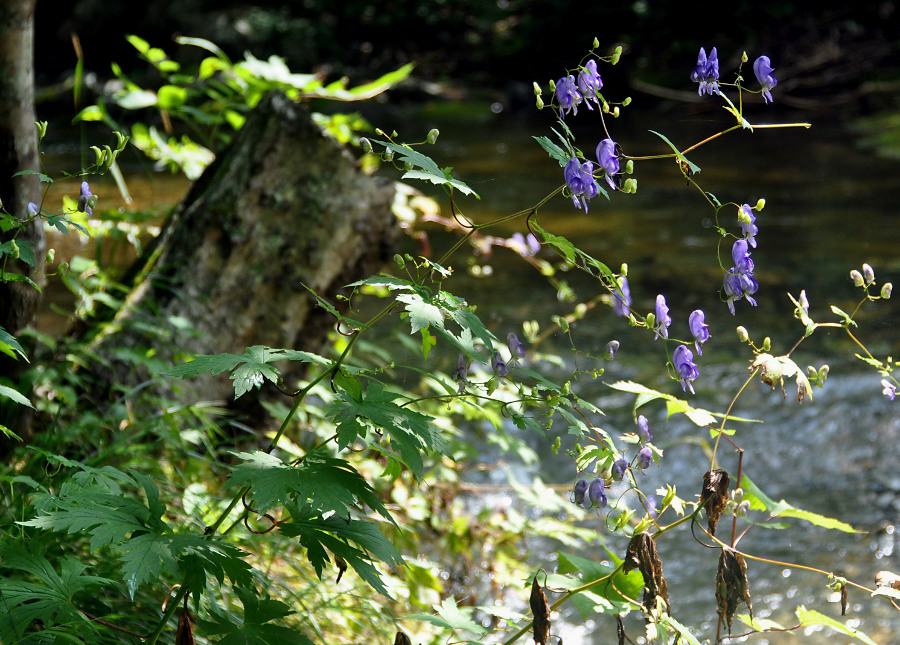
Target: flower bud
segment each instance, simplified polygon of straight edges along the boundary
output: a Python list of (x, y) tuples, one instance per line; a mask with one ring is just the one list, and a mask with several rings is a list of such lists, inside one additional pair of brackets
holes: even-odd
[(882, 299), (890, 299), (892, 291), (892, 284), (889, 282), (882, 285), (880, 295)]
[(428, 133), (426, 138), (428, 143), (433, 144), (436, 142), (440, 134), (438, 128), (432, 128)]
[(543, 109), (544, 105), (544, 103), (541, 97), (539, 96), (537, 97), (536, 98), (536, 106), (538, 110)]
[(359, 142), (360, 147), (365, 153), (369, 153), (373, 152), (373, 148), (371, 142), (368, 138), (364, 137), (360, 137)]
[(625, 107), (627, 107), (632, 102), (632, 98), (630, 97), (626, 97), (622, 102), (622, 106)]
[(620, 115), (620, 110), (619, 106), (615, 106), (612, 113), (614, 118), (618, 118)]
[(864, 285), (864, 280), (862, 274), (855, 269), (850, 271), (850, 277), (854, 285), (854, 286), (861, 287)]
[(620, 346), (619, 341), (613, 340), (608, 343), (606, 347), (606, 351), (603, 358), (607, 360), (613, 360)]
[(398, 254), (395, 254), (393, 259), (398, 268), (401, 269), (405, 268), (405, 261), (403, 257)]
[(745, 327), (739, 325), (736, 329), (737, 334), (740, 342), (746, 342), (749, 340), (749, 336), (748, 332)]
[(749, 59), (747, 54), (745, 50), (742, 54), (742, 58), (741, 59), (743, 63), (749, 62), (748, 61)]
[(18, 245), (14, 239), (9, 241), (10, 249), (10, 254), (12, 258), (17, 259), (20, 257), (20, 250)]
[(623, 263), (620, 268), (620, 275), (623, 277), (627, 277), (628, 271), (628, 267), (627, 263)]
[(38, 206), (33, 202), (29, 202), (27, 206), (27, 211), (29, 215), (33, 217), (34, 216), (38, 215), (39, 211)]
[(543, 93), (540, 87), (537, 83), (538, 82), (533, 82), (533, 91), (535, 96), (539, 96)]
[(383, 156), (384, 160), (388, 162), (392, 161), (392, 160), (394, 156), (394, 150), (390, 148), (387, 148), (384, 153)]
[(765, 198), (760, 198), (757, 203), (755, 207), (755, 210), (760, 211), (764, 209), (766, 202)]
[(766, 352), (768, 352), (771, 348), (771, 342), (770, 337), (765, 337), (765, 338), (762, 345), (762, 350)]
[(741, 488), (737, 488), (733, 490), (732, 497), (735, 504), (740, 504), (743, 499), (743, 492)]
[(822, 366), (818, 372), (818, 378), (820, 383), (824, 383), (827, 377), (830, 370), (829, 366), (827, 364)]
[(592, 45), (593, 49), (595, 49), (599, 47), (599, 41), (597, 37), (595, 37)]
[(588, 482), (585, 480), (579, 480), (575, 485), (573, 490), (572, 501), (579, 506), (583, 506), (585, 499), (585, 495), (588, 488)]
[(549, 89), (551, 93), (551, 94), (555, 93), (556, 86), (555, 81), (552, 80), (554, 79), (550, 79), (549, 82)]
[(736, 510), (736, 514), (741, 517), (745, 517), (748, 513), (750, 509), (750, 502), (745, 500), (739, 504)]
[(628, 468), (628, 462), (624, 458), (620, 458), (614, 462), (612, 466), (611, 473), (613, 480), (618, 481), (622, 480), (624, 477), (624, 475)]
[(625, 174), (633, 174), (634, 163), (633, 160), (629, 159), (626, 163), (625, 170)]
[(46, 262), (49, 263), (53, 263), (53, 262), (55, 258), (55, 249), (51, 248), (47, 250), (46, 257)]
[(61, 262), (58, 267), (57, 269), (57, 273), (62, 276), (66, 275), (68, 273), (69, 269), (69, 263), (67, 262)]
[(874, 282), (875, 278), (873, 268), (868, 264), (863, 264), (862, 266), (863, 274), (866, 284), (870, 284)]
[(633, 178), (627, 178), (623, 184), (622, 192), (628, 194), (635, 194), (637, 191), (637, 180)]

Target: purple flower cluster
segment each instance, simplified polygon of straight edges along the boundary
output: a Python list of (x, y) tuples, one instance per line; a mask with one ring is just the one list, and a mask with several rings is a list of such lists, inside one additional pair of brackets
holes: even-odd
[[(507, 346), (511, 357), (508, 361), (504, 361), (499, 351), (493, 350), (490, 361), (492, 372), (501, 379), (509, 375), (512, 368), (517, 366), (519, 360), (525, 357), (526, 352), (525, 347), (514, 332), (510, 332), (507, 337)], [(458, 357), (457, 365), (451, 374), (452, 380), (459, 383), (458, 392), (461, 395), (469, 384), (468, 375), (470, 364), (465, 354), (460, 353)]]
[(710, 95), (719, 94), (718, 82), (719, 78), (719, 65), (716, 47), (713, 47), (707, 59), (705, 49), (701, 47), (699, 53), (697, 63), (690, 76), (691, 81), (699, 83), (698, 94), (702, 96), (705, 93)]
[(743, 298), (754, 307), (757, 302), (751, 297), (758, 289), (758, 282), (753, 278), (754, 265), (749, 252), (747, 239), (737, 239), (733, 245), (732, 250), (734, 265), (726, 273), (724, 278), (723, 287), (730, 313), (735, 314), (734, 302)]
[(598, 511), (606, 506), (608, 501), (605, 491), (605, 481), (601, 478), (596, 478), (589, 483), (585, 480), (579, 480), (574, 487), (572, 497), (572, 501), (578, 506), (585, 509), (596, 508)]

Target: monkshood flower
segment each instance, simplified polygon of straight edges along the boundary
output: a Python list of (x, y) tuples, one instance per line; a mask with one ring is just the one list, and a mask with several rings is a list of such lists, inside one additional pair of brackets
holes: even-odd
[(560, 117), (563, 118), (566, 113), (571, 112), (577, 115), (577, 105), (582, 102), (583, 98), (576, 85), (574, 76), (570, 75), (559, 79), (556, 85), (556, 94), (560, 107)]
[(600, 478), (595, 478), (590, 484), (588, 488), (587, 499), (585, 503), (585, 508), (590, 508), (603, 509), (607, 504), (607, 497), (604, 492), (605, 488), (605, 484), (604, 480)]
[(637, 467), (641, 470), (644, 475), (646, 475), (646, 470), (652, 461), (653, 453), (651, 448), (647, 446), (643, 446), (639, 451), (637, 455)]
[(611, 472), (613, 480), (618, 481), (622, 480), (628, 468), (628, 462), (624, 458), (620, 458), (613, 463)]
[(605, 171), (606, 181), (613, 190), (618, 189), (612, 177), (619, 173), (620, 167), (618, 156), (616, 153), (616, 144), (612, 139), (608, 138), (601, 141), (598, 145), (596, 151), (596, 155), (600, 166)]
[(669, 310), (664, 295), (658, 295), (656, 299), (656, 322), (654, 327), (655, 335), (654, 341), (660, 337), (668, 339), (668, 328), (672, 322), (672, 318), (668, 315)]
[(882, 379), (881, 384), (883, 387), (883, 394), (888, 397), (892, 401), (894, 401), (896, 396), (897, 388), (895, 385), (886, 379)]
[(686, 345), (679, 345), (675, 350), (673, 354), (673, 363), (675, 370), (678, 375), (684, 391), (690, 390), (692, 394), (695, 394), (692, 382), (699, 377), (699, 370), (696, 364), (693, 363), (693, 355)]
[(726, 274), (723, 282), (724, 290), (730, 312), (734, 315), (735, 313), (734, 302), (743, 298), (753, 306), (757, 305), (756, 301), (750, 296), (758, 290), (758, 283), (751, 275), (738, 272), (736, 268), (732, 267)]
[(500, 378), (506, 377), (509, 373), (509, 369), (506, 363), (502, 359), (498, 351), (494, 351), (491, 361), (492, 370)]
[[(592, 175), (593, 171), (593, 162), (586, 162), (581, 164), (577, 158), (571, 158), (564, 168), (564, 175), (566, 183), (572, 194), (573, 202), (577, 208), (583, 208), (586, 214), (588, 210), (587, 201), (598, 194), (598, 188)], [(579, 203), (579, 195), (581, 198)]]
[(39, 214), (39, 209), (37, 204), (33, 202), (29, 202), (27, 205), (27, 211), (29, 215), (33, 217)]
[(92, 203), (91, 199), (94, 197), (90, 190), (88, 182), (84, 181), (81, 185), (81, 193), (78, 202), (78, 211), (83, 212), (90, 216), (93, 216)]
[(619, 289), (614, 291), (612, 308), (615, 313), (620, 316), (627, 317), (632, 303), (627, 277), (623, 276), (617, 279)]
[(509, 349), (511, 357), (510, 364), (511, 364), (524, 357), (526, 353), (524, 346), (520, 341), (514, 332), (509, 332), (507, 339), (507, 345)]
[(620, 342), (616, 340), (612, 340), (607, 343), (606, 350), (603, 359), (613, 361), (620, 346)]
[(754, 263), (750, 257), (750, 253), (748, 247), (748, 240), (744, 239), (737, 239), (733, 245), (732, 254), (736, 269), (739, 273), (752, 274), (754, 267)]
[(691, 333), (695, 340), (695, 345), (698, 355), (702, 356), (702, 350), (700, 345), (708, 341), (710, 335), (708, 331), (708, 325), (705, 324), (705, 315), (703, 311), (699, 309), (692, 312), (689, 317), (689, 326)]
[(653, 437), (649, 427), (649, 420), (643, 415), (639, 415), (637, 421), (638, 430), (637, 434), (640, 439), (641, 443), (651, 442)]
[(758, 233), (758, 228), (755, 223), (756, 218), (751, 207), (747, 204), (743, 204), (739, 209), (738, 219), (741, 226), (744, 237), (750, 247), (756, 248), (757, 244), (755, 237)]
[(451, 376), (452, 380), (459, 382), (458, 393), (463, 393), (468, 384), (467, 376), (468, 372), (468, 362), (465, 355), (461, 353), (459, 355), (456, 369), (452, 372)]
[(805, 290), (801, 290), (798, 300), (800, 306), (804, 313), (808, 316), (809, 314), (809, 302)]
[(588, 488), (588, 482), (585, 480), (578, 480), (575, 485), (572, 496), (572, 500), (577, 506), (584, 507), (585, 496)]
[(577, 86), (589, 110), (592, 110), (591, 103), (595, 103), (599, 108), (600, 104), (597, 94), (604, 85), (598, 73), (596, 60), (590, 59), (579, 72), (578, 77)]
[(523, 256), (532, 257), (540, 251), (541, 246), (533, 234), (529, 233), (526, 237), (517, 232), (511, 236), (513, 250)]
[(757, 79), (762, 86), (762, 95), (765, 102), (772, 102), (773, 98), (770, 90), (774, 88), (777, 84), (777, 80), (772, 74), (773, 70), (769, 57), (765, 56), (759, 56), (753, 64), (753, 70)]
[(698, 95), (702, 95), (705, 93), (711, 95), (719, 93), (718, 83), (719, 77), (719, 65), (717, 55), (717, 49), (713, 47), (708, 58), (706, 54), (705, 49), (701, 47), (698, 56), (697, 64), (692, 72), (690, 77), (693, 82), (699, 83)]

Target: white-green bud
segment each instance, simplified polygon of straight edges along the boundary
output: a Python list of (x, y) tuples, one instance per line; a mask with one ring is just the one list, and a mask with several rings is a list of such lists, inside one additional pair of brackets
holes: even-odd
[(633, 160), (629, 159), (626, 163), (625, 170), (625, 174), (632, 174), (633, 172), (634, 163)]
[(747, 342), (749, 339), (749, 334), (745, 327), (739, 325), (736, 329), (737, 334), (740, 342)]
[(872, 267), (868, 264), (863, 264), (862, 267), (863, 276), (867, 285), (873, 283), (875, 279), (874, 271)]
[(46, 263), (53, 263), (53, 262), (55, 258), (55, 249), (51, 248), (47, 250), (46, 257)]
[(749, 62), (748, 61), (749, 59), (747, 54), (745, 50), (742, 54), (742, 58), (741, 59), (743, 63)]
[(434, 144), (437, 140), (440, 134), (438, 129), (434, 128), (429, 131), (427, 135), (426, 139), (429, 144)]
[(620, 114), (620, 110), (619, 106), (615, 106), (612, 113), (614, 118), (618, 118)]
[(388, 147), (385, 151), (383, 156), (384, 160), (389, 162), (393, 160), (394, 154), (394, 150)]
[(862, 274), (857, 270), (855, 269), (850, 271), (850, 277), (854, 285), (854, 286), (861, 287), (864, 285), (864, 280)]
[(771, 342), (770, 337), (765, 337), (765, 338), (762, 345), (762, 350), (766, 352), (770, 351), (771, 347)]
[(540, 87), (537, 82), (533, 82), (533, 89), (535, 96), (539, 96), (543, 93)]
[(61, 262), (58, 267), (57, 269), (57, 273), (62, 276), (66, 275), (68, 273), (69, 269), (69, 263), (67, 262)]
[(764, 209), (766, 202), (765, 198), (760, 198), (757, 203), (755, 207), (755, 210), (760, 211)]
[(880, 294), (882, 299), (890, 299), (892, 291), (892, 283), (888, 282), (888, 283), (883, 284)]
[(622, 102), (622, 106), (625, 107), (627, 107), (632, 102), (632, 98), (630, 97), (626, 97)]
[(596, 36), (593, 40), (593, 48), (595, 49), (599, 47), (599, 41), (597, 37)]
[(364, 137), (360, 137), (359, 142), (360, 148), (366, 153), (370, 153), (374, 150), (371, 142), (368, 138)]
[(10, 254), (12, 258), (17, 259), (20, 257), (20, 249), (14, 238), (9, 242), (10, 246)]
[(537, 95), (536, 100), (536, 106), (538, 110), (543, 109), (544, 105), (544, 103), (541, 97)]

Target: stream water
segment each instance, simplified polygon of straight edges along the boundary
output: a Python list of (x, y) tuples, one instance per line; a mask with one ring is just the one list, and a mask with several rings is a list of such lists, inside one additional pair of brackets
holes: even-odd
[[(587, 215), (575, 209), (570, 200), (557, 196), (540, 212), (539, 221), (546, 229), (569, 238), (614, 269), (626, 261), (635, 308), (651, 312), (656, 293), (667, 295), (675, 336), (687, 337), (687, 315), (696, 308), (705, 309), (712, 339), (703, 350), (695, 404), (723, 412), (746, 378), (750, 355), (733, 330), (742, 323), (757, 342), (770, 335), (774, 354), (787, 352), (803, 334), (786, 294), (806, 290), (815, 320), (831, 320), (830, 304), (851, 311), (860, 292), (852, 286), (847, 273), (867, 262), (875, 268), (877, 280), (900, 282), (900, 165), (861, 151), (832, 114), (783, 112), (778, 107), (749, 113), (750, 122), (812, 122), (813, 128), (733, 132), (690, 155), (703, 170), (696, 179), (723, 202), (768, 202), (758, 217), (758, 247), (752, 251), (760, 286), (756, 309), (741, 301), (733, 318), (717, 295), (721, 285), (712, 210), (670, 159), (637, 163), (638, 194), (595, 198)], [(834, 572), (871, 586), (876, 571), (900, 569), (895, 527), (900, 519), (900, 405), (881, 395), (880, 377), (852, 356), (856, 350), (842, 331), (810, 337), (793, 355), (799, 365), (829, 363), (832, 371), (824, 388), (814, 390), (814, 401), (798, 404), (795, 396), (754, 383), (740, 399), (734, 413), (765, 422), (740, 427), (738, 441), (745, 451), (744, 471), (771, 497), (848, 522), (862, 531), (856, 535), (829, 531), (796, 520), (788, 531), (753, 529), (741, 542), (742, 549), (767, 558), (792, 561)], [(438, 145), (426, 150), (483, 196), (460, 202), (464, 214), (479, 223), (529, 206), (560, 184), (563, 172), (531, 138), (549, 134), (550, 118), (545, 125), (503, 112), (502, 106), (467, 106), (462, 116), (437, 103), (422, 110), (370, 116), (374, 124), (410, 140), (420, 140), (432, 126), (442, 130)], [(601, 307), (573, 327), (579, 347), (597, 352), (613, 337), (621, 342), (620, 354), (600, 380), (581, 384), (580, 394), (606, 411), (602, 426), (613, 434), (630, 431), (632, 399), (605, 386), (620, 379), (633, 379), (680, 395), (680, 387), (664, 378), (665, 351)], [(453, 289), (479, 308), (498, 337), (521, 328), (522, 321), (569, 313), (571, 306), (558, 301), (555, 289), (511, 251), (498, 249), (478, 263), (491, 268), (492, 280), (459, 277)], [(677, 618), (684, 624), (703, 626), (702, 639), (716, 635), (714, 586), (717, 552), (697, 544), (686, 529), (658, 545)], [(750, 561), (749, 578), (755, 616), (794, 625), (793, 611), (802, 604), (840, 620), (840, 607), (820, 574)], [(684, 149), (726, 125), (725, 112), (675, 106), (664, 112), (636, 114), (606, 124), (628, 155), (665, 154), (666, 146), (647, 129), (659, 130)], [(659, 467), (650, 467), (647, 490), (668, 480), (684, 498), (694, 498), (709, 462), (697, 442), (710, 436), (677, 416), (667, 420), (662, 405), (652, 404), (641, 410), (650, 417), (656, 444), (666, 451)], [(894, 643), (900, 615), (889, 603), (853, 589), (847, 619), (880, 644)], [(896, 299), (864, 307), (858, 333), (876, 357), (898, 352)], [(606, 617), (583, 623), (567, 609), (552, 632), (568, 643), (612, 643), (615, 625)], [(130, 175), (129, 186), (140, 206), (175, 202), (187, 186), (163, 175)], [(536, 468), (518, 468), (516, 476), (569, 486), (576, 477), (571, 459), (553, 456), (539, 438), (532, 443), (544, 458)], [(604, 135), (596, 112), (573, 121), (582, 149), (591, 150)], [(582, 301), (596, 294), (588, 278), (571, 271), (566, 277)], [(534, 564), (552, 570), (551, 545), (533, 543)], [(800, 640), (795, 632), (750, 637), (753, 643), (794, 643)], [(737, 232), (736, 208), (725, 208), (719, 223)], [(116, 195), (113, 185), (94, 184), (107, 206)], [(453, 238), (434, 230), (431, 245), (438, 250)], [(528, 232), (520, 219), (494, 233)], [(472, 480), (504, 483), (498, 470)], [(551, 339), (548, 344), (566, 357), (566, 341)], [(831, 634), (828, 643), (857, 642), (847, 636)], [(722, 464), (735, 473), (736, 458), (726, 455)], [(624, 554), (624, 542), (610, 540), (611, 549)], [(730, 244), (722, 260), (730, 263)]]

